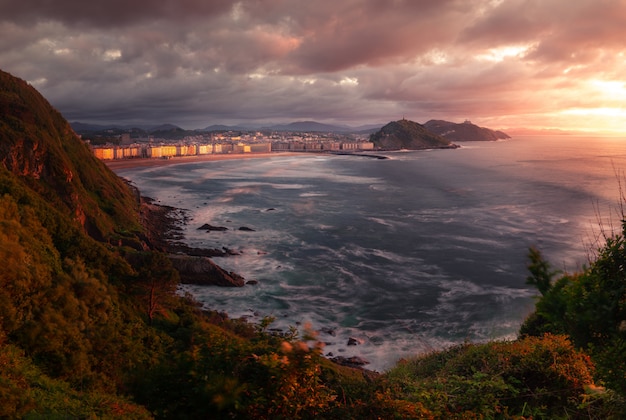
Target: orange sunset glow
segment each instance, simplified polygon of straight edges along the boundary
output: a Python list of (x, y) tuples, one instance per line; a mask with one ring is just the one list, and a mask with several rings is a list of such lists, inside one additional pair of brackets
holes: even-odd
[(0, 0), (0, 59), (3, 69), (32, 83), (68, 120), (95, 123), (174, 123), (186, 128), (200, 128), (209, 124), (268, 123), (309, 120), (354, 126), (381, 123), (405, 116), (413, 120), (444, 119), (458, 122), (468, 119), (480, 125), (522, 133), (551, 130), (619, 135), (626, 132), (626, 55), (626, 3), (622, 0), (537, 0), (406, 0), (288, 1), (276, 0), (199, 2), (194, 0), (123, 1), (115, 0), (82, 2), (73, 0), (19, 2)]

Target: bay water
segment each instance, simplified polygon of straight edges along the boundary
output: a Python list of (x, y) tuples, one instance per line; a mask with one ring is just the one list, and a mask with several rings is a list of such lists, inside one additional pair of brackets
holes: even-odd
[[(460, 149), (392, 152), (381, 153), (389, 159), (334, 155), (303, 155), (250, 159), (171, 163), (158, 167), (122, 169), (115, 171), (159, 203), (189, 210), (190, 221), (184, 228), (185, 240), (191, 247), (230, 248), (241, 255), (213, 259), (219, 265), (259, 284), (237, 288), (183, 286), (207, 307), (256, 322), (267, 316), (276, 318), (271, 327), (286, 330), (292, 325), (302, 331), (308, 323), (319, 335), (319, 340), (327, 343), (323, 353), (346, 357), (359, 356), (371, 362), (366, 368), (384, 372), (401, 358), (437, 350), (465, 341), (477, 342), (515, 338), (522, 321), (534, 308), (535, 289), (525, 284), (528, 247), (535, 245), (558, 270), (575, 271), (586, 263), (602, 240), (602, 230), (620, 226), (619, 198), (626, 162), (626, 144), (622, 138), (579, 136), (530, 136), (495, 142), (465, 142)], [(229, 228), (222, 232), (197, 230), (204, 223)], [(347, 345), (350, 337), (357, 339), (358, 345)]]

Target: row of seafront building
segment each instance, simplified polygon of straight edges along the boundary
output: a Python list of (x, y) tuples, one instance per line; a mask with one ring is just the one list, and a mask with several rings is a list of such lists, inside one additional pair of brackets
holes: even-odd
[(139, 143), (114, 145), (110, 144), (90, 147), (98, 159), (107, 160), (137, 158), (159, 158), (168, 159), (174, 157), (180, 157), (213, 154), (233, 154), (256, 153), (283, 152), (291, 151), (298, 152), (352, 152), (374, 150), (374, 144), (368, 141), (313, 141), (305, 139), (296, 139), (261, 142), (250, 142), (232, 141), (204, 143), (198, 143), (191, 139), (173, 143), (165, 141), (158, 141), (152, 140), (147, 143)]
[(137, 143), (128, 145), (104, 145), (91, 147), (94, 154), (97, 158), (104, 160), (124, 159), (133, 158), (167, 158), (177, 157), (229, 153), (266, 153), (271, 151), (271, 143), (245, 144), (186, 144), (182, 143), (176, 144), (142, 144)]

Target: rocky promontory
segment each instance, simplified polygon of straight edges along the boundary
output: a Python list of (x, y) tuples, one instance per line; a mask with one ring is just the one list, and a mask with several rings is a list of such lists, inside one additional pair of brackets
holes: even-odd
[(472, 123), (468, 120), (462, 123), (457, 123), (441, 120), (430, 120), (423, 125), (426, 129), (451, 141), (455, 141), (459, 142), (464, 141), (493, 141), (510, 138), (510, 136), (503, 132), (494, 130), (484, 127), (480, 127)]
[(403, 149), (410, 150), (435, 149), (444, 148), (457, 148), (450, 140), (429, 131), (422, 125), (413, 121), (403, 119), (391, 122), (384, 126), (377, 132), (372, 134), (370, 138), (376, 148), (382, 150), (399, 150)]

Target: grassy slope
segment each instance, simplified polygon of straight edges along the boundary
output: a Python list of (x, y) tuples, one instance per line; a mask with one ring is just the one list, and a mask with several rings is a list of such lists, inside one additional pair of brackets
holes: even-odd
[(58, 208), (64, 208), (94, 237), (109, 239), (115, 232), (138, 231), (136, 199), (121, 179), (108, 170), (102, 162), (95, 158), (88, 148), (73, 132), (66, 120), (34, 89), (25, 82), (0, 70), (0, 162), (23, 182)]

